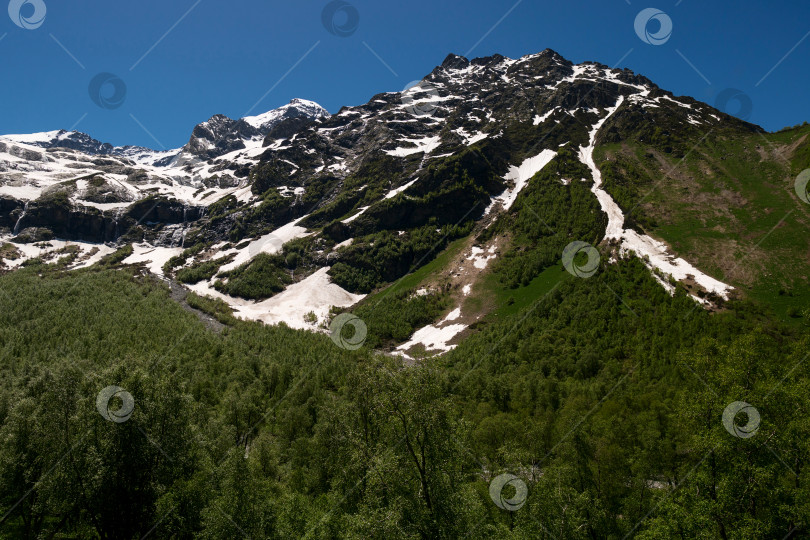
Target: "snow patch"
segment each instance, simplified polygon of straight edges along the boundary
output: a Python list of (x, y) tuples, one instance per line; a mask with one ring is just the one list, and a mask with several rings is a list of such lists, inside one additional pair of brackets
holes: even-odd
[(656, 98), (656, 102), (660, 102), (661, 99), (665, 99), (676, 104), (677, 105), (684, 108), (691, 109), (693, 108), (692, 105), (682, 103), (668, 96), (665, 95), (660, 97)]
[(609, 219), (606, 232), (606, 239), (620, 238), (623, 231), (624, 217), (619, 206), (615, 203), (610, 195), (601, 188), (602, 178), (601, 172), (595, 164), (593, 154), (595, 147), (597, 134), (606, 121), (615, 113), (624, 101), (624, 96), (620, 96), (615, 107), (607, 109), (607, 114), (594, 125), (589, 136), (589, 145), (585, 147), (580, 147), (579, 152), (580, 161), (590, 169), (592, 174), (594, 183), (592, 189)]
[(667, 246), (663, 243), (656, 240), (646, 235), (642, 235), (632, 230), (625, 230), (622, 245), (622, 252), (633, 251), (650, 266), (672, 276), (677, 280), (682, 281), (691, 277), (695, 282), (708, 291), (716, 293), (724, 299), (728, 299), (728, 294), (734, 288), (707, 275), (682, 258), (676, 258), (667, 252)]
[(409, 143), (416, 146), (405, 148), (401, 147), (393, 150), (388, 150), (384, 152), (389, 156), (404, 157), (419, 153), (429, 154), (439, 146), (440, 136), (433, 137), (426, 137), (422, 139), (403, 139), (399, 141)]
[(384, 198), (386, 199), (390, 199), (403, 192), (412, 186), (418, 179), (414, 179), (398, 188), (392, 190), (387, 193)]
[(346, 240), (335, 245), (334, 248), (336, 250), (343, 247), (347, 247), (351, 245), (352, 244), (354, 239), (350, 238), (351, 239)]
[(526, 186), (531, 178), (540, 171), (557, 155), (556, 151), (546, 149), (536, 156), (526, 159), (519, 167), (511, 166), (508, 172), (504, 178), (507, 182), (514, 182), (514, 188), (508, 188), (500, 195), (494, 198), (492, 203), (485, 211), (485, 215), (489, 213), (497, 202), (502, 203), (504, 210), (508, 210), (512, 206), (521, 190)]
[(457, 320), (461, 317), (461, 310), (460, 308), (456, 308), (450, 312), (441, 322), (440, 324)]
[(251, 260), (260, 253), (274, 254), (278, 252), (284, 244), (292, 240), (308, 236), (307, 229), (297, 224), (308, 216), (304, 216), (293, 221), (256, 240), (252, 241), (248, 246), (240, 250), (229, 250), (223, 253), (225, 256), (236, 252), (236, 256), (233, 261), (221, 267), (220, 272), (226, 272), (232, 270)]
[(341, 223), (348, 224), (352, 222), (358, 218), (370, 208), (370, 206), (365, 206), (367, 207), (361, 207), (357, 213), (348, 218), (344, 220), (343, 219)]
[(80, 246), (89, 252), (94, 249), (98, 249), (96, 253), (87, 257), (85, 260), (72, 267), (74, 269), (78, 269), (90, 267), (99, 262), (102, 258), (115, 252), (117, 248), (105, 245), (84, 244)]
[(453, 131), (453, 132), (460, 136), (463, 140), (464, 145), (469, 146), (476, 143), (489, 137), (489, 135), (480, 131), (476, 133), (472, 134), (468, 133), (463, 127), (461, 127)]
[(136, 264), (140, 263), (144, 264), (151, 273), (158, 276), (162, 276), (163, 272), (162, 268), (171, 258), (181, 254), (184, 250), (181, 248), (156, 247), (145, 243), (143, 244), (133, 244), (133, 254), (122, 261), (122, 264)]
[[(609, 108), (607, 114), (595, 124), (590, 134), (589, 146), (580, 148), (579, 155), (581, 161), (591, 170), (594, 181), (592, 191), (599, 201), (603, 211), (608, 215), (608, 223), (605, 238), (609, 240), (619, 240), (622, 253), (633, 252), (652, 269), (657, 269), (666, 275), (670, 275), (680, 281), (691, 277), (695, 282), (708, 291), (713, 292), (726, 299), (733, 288), (705, 274), (683, 259), (675, 257), (669, 253), (665, 244), (646, 235), (642, 235), (631, 229), (624, 229), (624, 214), (612, 198), (602, 187), (602, 175), (594, 161), (593, 153), (598, 132), (611, 115), (615, 113), (624, 101), (624, 96), (620, 96), (615, 107)], [(660, 278), (659, 281), (667, 290), (671, 290), (663, 282)], [(679, 103), (682, 107), (690, 107)]]
[[(8, 268), (14, 269), (18, 268), (26, 261), (34, 258), (41, 257), (49, 264), (54, 263), (69, 255), (69, 253), (57, 253), (63, 249), (69, 247), (78, 248), (77, 261), (69, 268), (76, 269), (88, 267), (96, 263), (104, 256), (114, 252), (117, 248), (102, 244), (69, 241), (54, 239), (43, 242), (28, 244), (13, 244), (13, 235), (2, 235), (0, 239), (0, 244), (9, 243), (20, 253), (17, 259), (0, 259)], [(95, 249), (96, 253), (90, 255)]]
[(426, 351), (436, 351), (447, 352), (455, 348), (455, 345), (450, 345), (447, 343), (468, 327), (463, 324), (456, 324), (439, 328), (435, 326), (427, 326), (415, 332), (410, 341), (398, 347), (396, 350), (403, 353), (418, 345), (423, 345)]
[[(218, 292), (206, 282), (188, 286), (195, 293), (221, 299), (230, 305), (236, 316), (248, 320), (259, 321), (268, 324), (278, 324), (283, 322), (292, 328), (300, 329), (319, 330), (318, 323), (327, 320), (331, 307), (345, 308), (355, 304), (366, 296), (353, 294), (330, 281), (327, 268), (322, 268), (305, 279), (288, 287), (283, 291), (264, 301), (255, 302), (228, 296)], [(304, 319), (311, 313), (316, 314), (317, 322), (311, 322)]]
[(550, 110), (541, 116), (542, 115), (536, 115), (533, 121), (533, 125), (538, 125), (544, 122), (553, 114), (557, 111), (558, 107), (555, 107)]

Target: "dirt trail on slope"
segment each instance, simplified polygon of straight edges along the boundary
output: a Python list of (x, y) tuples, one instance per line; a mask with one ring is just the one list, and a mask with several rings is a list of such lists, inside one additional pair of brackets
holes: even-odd
[(187, 302), (188, 290), (180, 284), (173, 280), (162, 278), (157, 278), (168, 286), (170, 290), (170, 298), (181, 306), (185, 310), (193, 314), (210, 330), (216, 333), (221, 333), (226, 325), (225, 325), (210, 315), (202, 311), (192, 307)]

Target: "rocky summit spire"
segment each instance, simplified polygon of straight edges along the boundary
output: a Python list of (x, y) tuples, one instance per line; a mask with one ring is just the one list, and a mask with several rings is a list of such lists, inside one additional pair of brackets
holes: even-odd
[(450, 53), (445, 59), (440, 66), (445, 69), (463, 69), (469, 66), (470, 63), (468, 59), (462, 56), (454, 55), (456, 54)]

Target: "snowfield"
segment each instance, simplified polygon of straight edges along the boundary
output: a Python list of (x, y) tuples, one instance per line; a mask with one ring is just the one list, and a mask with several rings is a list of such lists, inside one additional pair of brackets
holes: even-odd
[(400, 346), (396, 350), (404, 355), (405, 352), (418, 345), (422, 345), (428, 351), (448, 352), (456, 347), (447, 343), (468, 327), (463, 324), (454, 324), (441, 327), (433, 326), (427, 326), (416, 331), (412, 336), (411, 340)]
[(485, 211), (485, 215), (489, 214), (497, 203), (502, 203), (504, 210), (509, 210), (516, 200), (518, 195), (526, 186), (531, 178), (540, 171), (557, 155), (556, 151), (546, 149), (536, 156), (524, 160), (519, 166), (511, 166), (504, 178), (506, 182), (514, 183), (514, 187), (508, 188), (500, 195), (493, 198), (493, 201)]
[(470, 256), (466, 259), (473, 261), (473, 266), (478, 269), (481, 270), (485, 269), (488, 265), (490, 260), (494, 260), (497, 256), (495, 253), (495, 246), (490, 247), (485, 253), (484, 249), (477, 246), (473, 246)]
[(222, 252), (222, 256), (236, 255), (233, 261), (221, 267), (220, 272), (224, 272), (232, 270), (251, 260), (257, 255), (261, 253), (272, 254), (278, 253), (284, 244), (292, 240), (305, 237), (309, 235), (306, 228), (297, 224), (308, 216), (303, 216), (265, 235), (258, 239), (253, 241), (246, 247), (240, 250), (233, 249)]
[(387, 193), (384, 198), (386, 199), (390, 199), (401, 193), (405, 191), (413, 185), (418, 179), (413, 179), (404, 185), (398, 188), (392, 190)]
[(358, 209), (358, 212), (348, 218), (347, 218), (341, 221), (343, 222), (341, 223), (348, 224), (354, 221), (358, 218), (370, 208), (370, 206), (366, 206)]
[(13, 235), (1, 235), (0, 240), (0, 245), (7, 243), (11, 244), (22, 255), (15, 260), (7, 259), (2, 259), (7, 268), (14, 269), (18, 268), (27, 260), (39, 257), (49, 263), (55, 263), (67, 255), (57, 253), (67, 247), (77, 248), (78, 260), (69, 268), (76, 269), (89, 267), (97, 262), (103, 257), (114, 252), (116, 248), (103, 244), (59, 240), (55, 239), (31, 244), (12, 244)]
[[(109, 184), (115, 182), (130, 194), (133, 202), (152, 193), (165, 195), (190, 205), (207, 205), (232, 194), (241, 202), (248, 202), (253, 196), (246, 180), (240, 180), (227, 171), (223, 174), (223, 164), (252, 165), (268, 148), (278, 150), (283, 143), (293, 141), (284, 139), (267, 148), (263, 147), (264, 136), (253, 136), (240, 139), (245, 147), (209, 160), (198, 157), (191, 143), (181, 148), (158, 151), (133, 146), (117, 147), (104, 146), (86, 135), (75, 131), (59, 130), (25, 135), (15, 134), (0, 136), (0, 193), (28, 202), (40, 197), (46, 188), (81, 177), (96, 176), (103, 177)], [(286, 118), (306, 116), (318, 121), (331, 115), (316, 102), (294, 98), (289, 104), (259, 115), (242, 118), (246, 123), (264, 133)], [(129, 172), (136, 170), (146, 174), (148, 181), (130, 178), (125, 174), (116, 174), (109, 172), (111, 164)], [(60, 146), (61, 141), (91, 145), (87, 153)], [(100, 206), (84, 200), (78, 192), (72, 198), (74, 203), (104, 209), (115, 207)], [(202, 179), (228, 177), (227, 185), (206, 185)], [(193, 140), (198, 148), (211, 149), (215, 143), (204, 138)], [(213, 118), (199, 125), (205, 127), (217, 122)]]
[(415, 146), (413, 147), (400, 147), (393, 150), (385, 151), (388, 156), (405, 157), (416, 154), (421, 153), (429, 154), (439, 146), (440, 142), (440, 136), (436, 136), (434, 137), (427, 137), (420, 139), (403, 139), (397, 142), (407, 143)]
[[(5, 151), (0, 150), (0, 193), (25, 201), (36, 200), (47, 189), (58, 184), (78, 178), (96, 175), (105, 179), (108, 184), (118, 186), (133, 200), (120, 205), (124, 206), (153, 192), (168, 196), (191, 205), (209, 204), (229, 195), (235, 195), (241, 200), (249, 200), (253, 195), (243, 181), (235, 187), (204, 186), (202, 179), (219, 174), (212, 170), (218, 166), (217, 161), (210, 165), (180, 150), (163, 153), (176, 158), (166, 165), (157, 166), (150, 162), (155, 158), (154, 154), (125, 156), (95, 156), (106, 161), (121, 160), (121, 166), (143, 171), (148, 175), (149, 181), (135, 183), (125, 175), (105, 172), (92, 162), (79, 159), (83, 154), (64, 149), (46, 150), (26, 142), (24, 136), (1, 136), (0, 142), (5, 144)], [(234, 162), (247, 163), (254, 158), (252, 154), (262, 153), (261, 141), (248, 141), (248, 147), (229, 156)], [(72, 198), (75, 203), (87, 206), (95, 206), (99, 204), (83, 200), (81, 191), (77, 192)], [(27, 154), (41, 159), (25, 162), (17, 156)], [(135, 160), (135, 164), (126, 165), (126, 158)]]
[[(292, 328), (323, 331), (322, 324), (327, 321), (331, 306), (342, 308), (352, 306), (366, 296), (353, 294), (330, 281), (327, 268), (322, 268), (305, 279), (288, 287), (283, 291), (266, 300), (256, 302), (228, 296), (217, 291), (208, 282), (201, 282), (187, 287), (201, 296), (209, 296), (223, 300), (234, 310), (234, 315), (243, 319), (273, 324), (285, 323)], [(318, 319), (314, 322), (305, 320), (310, 313), (314, 313)]]
[(555, 107), (550, 110), (541, 116), (537, 114), (533, 120), (533, 125), (538, 125), (544, 122), (555, 113), (558, 109), (558, 107)]
[(593, 184), (592, 191), (596, 196), (609, 219), (606, 234), (606, 239), (617, 239), (621, 238), (623, 231), (624, 217), (621, 210), (608, 193), (601, 189), (602, 181), (602, 177), (601, 172), (595, 164), (593, 156), (597, 136), (599, 131), (604, 124), (618, 109), (624, 101), (624, 96), (620, 96), (615, 107), (608, 109), (607, 114), (594, 125), (589, 135), (589, 145), (586, 147), (580, 147), (579, 152), (580, 161), (590, 169), (593, 177)]
[(464, 146), (470, 146), (485, 139), (489, 137), (489, 135), (485, 133), (481, 132), (473, 133), (474, 134), (468, 133), (463, 127), (455, 130), (453, 132), (463, 139)]
[(133, 254), (121, 262), (124, 264), (131, 264), (144, 263), (151, 273), (157, 276), (162, 276), (163, 272), (162, 268), (169, 259), (182, 253), (183, 249), (179, 248), (155, 247), (148, 244), (133, 244)]

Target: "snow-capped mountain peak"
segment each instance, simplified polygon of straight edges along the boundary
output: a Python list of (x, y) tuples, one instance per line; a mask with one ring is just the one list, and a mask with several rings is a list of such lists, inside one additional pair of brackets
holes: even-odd
[(29, 134), (16, 134), (0, 136), (0, 138), (17, 143), (25, 144), (41, 148), (67, 148), (95, 155), (103, 155), (115, 153), (115, 147), (107, 143), (103, 143), (82, 132), (62, 130), (51, 131)]
[(55, 148), (66, 148), (94, 155), (112, 155), (130, 158), (139, 163), (153, 164), (166, 158), (175, 156), (184, 149), (192, 153), (211, 150), (219, 145), (233, 150), (245, 147), (237, 141), (263, 138), (271, 129), (285, 120), (292, 118), (312, 120), (330, 117), (329, 112), (314, 101), (295, 98), (288, 104), (256, 116), (245, 117), (239, 120), (233, 120), (223, 114), (217, 114), (195, 127), (189, 143), (182, 149), (157, 151), (149, 148), (129, 145), (118, 147), (97, 140), (85, 133), (73, 130), (57, 130), (27, 134), (14, 134), (0, 135), (0, 140), (46, 149)]
[(288, 104), (278, 108), (256, 116), (249, 116), (241, 119), (260, 131), (268, 131), (281, 121), (288, 118), (305, 117), (313, 119), (329, 117), (328, 111), (313, 101), (295, 98)]
[(183, 149), (187, 152), (202, 158), (213, 159), (235, 151), (247, 148), (250, 142), (260, 141), (277, 126), (290, 120), (292, 130), (299, 129), (310, 122), (322, 118), (329, 117), (329, 113), (316, 102), (300, 99), (294, 99), (288, 104), (257, 116), (244, 117), (238, 120), (234, 120), (224, 115), (216, 115), (195, 127), (189, 142)]
[(15, 142), (33, 145), (38, 145), (56, 140), (62, 133), (69, 133), (62, 130), (53, 130), (55, 131), (42, 132), (27, 134), (9, 134), (0, 136), (0, 138)]

